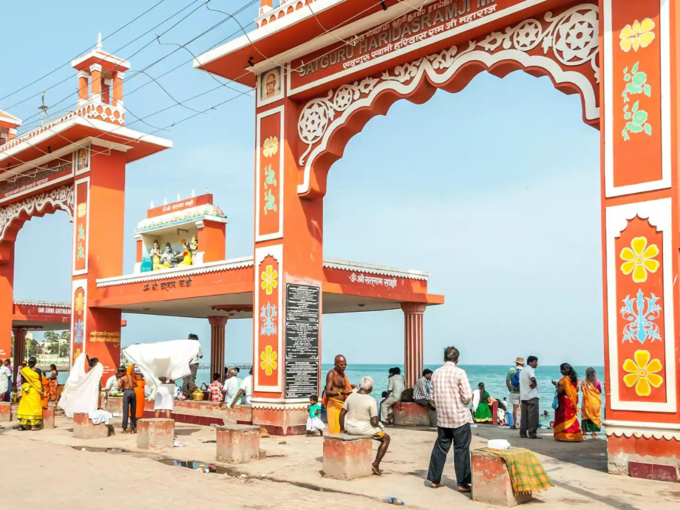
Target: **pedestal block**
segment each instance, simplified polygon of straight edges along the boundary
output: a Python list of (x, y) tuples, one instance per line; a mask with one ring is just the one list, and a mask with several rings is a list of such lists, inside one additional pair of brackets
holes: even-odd
[(372, 439), (367, 436), (360, 436), (344, 434), (335, 434), (324, 437), (323, 458), (323, 470), (326, 477), (345, 480), (371, 476), (372, 472), (371, 464), (372, 454)]
[(474, 450), (472, 454), (472, 499), (487, 504), (510, 507), (527, 502), (532, 499), (532, 494), (515, 495), (512, 486), (506, 463), (502, 458), (490, 453)]
[(216, 427), (216, 460), (220, 462), (235, 463), (233, 464), (246, 463), (259, 458), (259, 452), (260, 432), (259, 427), (250, 425), (227, 425)]
[(412, 402), (399, 402), (394, 405), (392, 409), (393, 412), (394, 426), (430, 426), (430, 418), (428, 408)]
[(11, 403), (7, 402), (0, 402), (0, 422), (12, 422), (12, 414)]
[(150, 418), (146, 419), (141, 419), (137, 421), (137, 447), (143, 449), (153, 449), (172, 448), (174, 441), (174, 420), (165, 418)]
[(96, 439), (107, 438), (109, 434), (109, 426), (102, 423), (95, 425), (89, 418), (88, 413), (75, 413), (73, 420), (74, 424), (73, 431), (73, 436), (80, 439)]
[(55, 408), (49, 408), (47, 409), (43, 409), (43, 429), (51, 429), (55, 428)]

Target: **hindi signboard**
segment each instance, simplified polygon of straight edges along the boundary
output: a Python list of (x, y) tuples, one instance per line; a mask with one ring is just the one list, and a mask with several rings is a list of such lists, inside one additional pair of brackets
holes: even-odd
[(313, 394), (319, 395), (319, 350), (320, 304), (320, 287), (306, 285), (288, 284), (286, 288), (286, 332), (285, 336), (286, 348), (286, 383), (285, 392), (286, 398), (306, 398)]

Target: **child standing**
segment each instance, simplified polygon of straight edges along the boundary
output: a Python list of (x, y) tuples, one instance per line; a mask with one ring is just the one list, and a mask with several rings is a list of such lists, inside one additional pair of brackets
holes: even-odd
[(306, 428), (306, 432), (307, 436), (312, 436), (317, 430), (320, 436), (323, 436), (323, 429), (325, 428), (325, 424), (321, 421), (320, 417), (321, 411), (321, 407), (318, 403), (318, 398), (315, 394), (310, 397), (309, 417), (308, 418)]

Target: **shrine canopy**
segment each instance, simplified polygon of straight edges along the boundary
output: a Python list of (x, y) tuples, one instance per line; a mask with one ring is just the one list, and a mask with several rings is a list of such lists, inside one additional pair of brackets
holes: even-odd
[[(253, 289), (280, 292), (285, 291), (278, 284), (278, 267), (268, 267), (264, 274), (255, 274), (253, 256), (226, 258), (226, 214), (213, 203), (213, 196), (208, 193), (149, 209), (146, 218), (140, 221), (134, 233), (137, 245), (137, 258), (133, 274), (98, 279), (96, 283), (99, 297), (91, 300), (91, 306), (119, 309), (126, 313), (202, 318), (221, 316), (231, 318), (253, 318)], [(323, 265), (322, 299), (324, 313), (341, 313), (401, 309), (402, 304), (410, 302), (435, 305), (444, 303), (444, 296), (428, 294), (429, 274), (425, 272), (343, 260), (325, 259)]]
[(33, 329), (48, 331), (66, 330), (70, 329), (71, 315), (71, 306), (67, 303), (36, 301), (15, 301), (13, 305), (12, 328)]

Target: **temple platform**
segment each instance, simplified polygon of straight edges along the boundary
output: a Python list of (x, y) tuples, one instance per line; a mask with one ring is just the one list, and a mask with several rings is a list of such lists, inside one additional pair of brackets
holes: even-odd
[[(105, 439), (83, 441), (71, 437), (72, 422), (60, 415), (55, 429), (32, 433), (18, 432), (5, 427), (0, 436), (0, 448), (6, 449), (20, 443), (23, 458), (29, 460), (33, 453), (42, 459), (54, 457), (69, 464), (88, 463), (91, 470), (106, 473), (104, 486), (97, 481), (82, 486), (68, 478), (59, 480), (74, 490), (79, 486), (84, 498), (103, 487), (105, 496), (119, 484), (111, 477), (115, 472), (145, 474), (143, 479), (173, 480), (163, 500), (158, 491), (148, 491), (141, 485), (139, 490), (155, 504), (175, 508), (190, 493), (193, 507), (215, 508), (211, 501), (217, 491), (227, 491), (235, 496), (256, 487), (244, 505), (271, 505), (273, 492), (283, 503), (276, 506), (285, 510), (285, 498), (295, 496), (295, 508), (306, 508), (306, 503), (320, 496), (316, 508), (333, 503), (336, 507), (357, 510), (375, 508), (385, 496), (396, 497), (415, 507), (442, 510), (451, 508), (474, 509), (495, 508), (472, 501), (471, 495), (456, 492), (454, 465), (451, 458), (446, 463), (443, 480), (445, 488), (431, 490), (425, 480), (431, 450), (437, 433), (431, 428), (387, 429), (393, 440), (382, 464), (384, 475), (345, 481), (323, 477), (323, 438), (298, 436), (261, 438), (260, 448), (267, 451), (267, 458), (252, 463), (235, 466), (215, 462), (216, 428), (177, 423), (175, 434), (182, 447), (156, 451), (152, 454), (137, 448), (136, 436), (119, 434), (120, 420), (113, 423), (116, 434)], [(556, 486), (545, 492), (535, 493), (532, 504), (559, 510), (567, 510), (582, 506), (591, 510), (608, 510), (622, 508), (671, 510), (680, 504), (680, 492), (677, 484), (650, 481), (607, 474), (606, 441), (598, 439), (573, 444), (555, 443), (550, 432), (541, 430), (542, 441), (521, 440), (515, 431), (488, 426), (480, 426), (473, 429), (472, 449), (485, 446), (489, 438), (508, 439), (513, 445), (532, 448)], [(217, 466), (221, 474), (209, 475), (172, 467), (174, 460), (186, 462), (193, 461)], [(11, 455), (0, 457), (0, 468), (10, 476)], [(106, 453), (107, 449), (121, 449), (124, 453)], [(373, 457), (378, 443), (373, 441), (372, 452)], [(293, 488), (299, 492), (294, 495), (287, 493)], [(202, 491), (194, 490), (198, 484)]]

